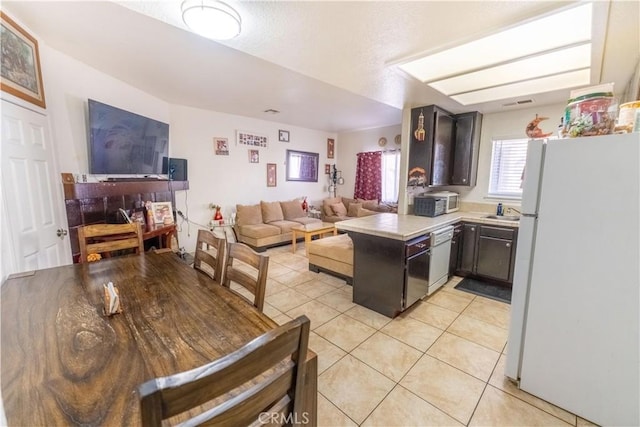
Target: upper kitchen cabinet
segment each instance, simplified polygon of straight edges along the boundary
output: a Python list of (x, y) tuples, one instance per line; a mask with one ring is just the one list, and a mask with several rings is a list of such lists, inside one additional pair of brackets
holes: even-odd
[(437, 186), (448, 185), (450, 180), (452, 162), (455, 120), (452, 114), (434, 105), (412, 109), (411, 116), (411, 145), (409, 151), (409, 170), (408, 185)]
[(482, 114), (478, 112), (470, 112), (456, 115), (455, 136), (455, 141), (453, 151), (453, 157), (451, 179), (450, 185), (471, 186), (476, 186), (477, 169), (480, 140), (480, 132), (482, 121)]
[(409, 150), (409, 167), (408, 186), (425, 186), (434, 187), (450, 185), (474, 186), (476, 181), (480, 131), (483, 116), (477, 112), (472, 112), (455, 115), (434, 105), (422, 107), (418, 107), (411, 110), (411, 142)]

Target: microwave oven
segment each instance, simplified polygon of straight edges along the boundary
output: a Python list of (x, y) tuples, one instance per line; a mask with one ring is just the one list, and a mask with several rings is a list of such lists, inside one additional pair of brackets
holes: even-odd
[(446, 191), (440, 192), (431, 192), (423, 194), (423, 197), (431, 197), (445, 200), (445, 204), (444, 213), (449, 213), (454, 212), (459, 210), (460, 199), (459, 198), (459, 194), (457, 193)]

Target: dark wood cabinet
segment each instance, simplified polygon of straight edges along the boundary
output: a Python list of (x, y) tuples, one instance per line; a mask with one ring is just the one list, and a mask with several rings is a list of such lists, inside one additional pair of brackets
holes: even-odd
[(477, 235), (478, 225), (473, 223), (464, 223), (462, 230), (462, 246), (460, 251), (459, 270), (463, 275), (470, 274), (474, 274), (475, 270), (475, 264), (477, 240)]
[(455, 140), (453, 146), (453, 153), (452, 170), (450, 184), (464, 186), (476, 186), (477, 169), (480, 140), (480, 132), (482, 121), (482, 114), (478, 112), (461, 113), (455, 116)]
[(464, 276), (470, 275), (482, 277), (506, 283), (512, 283), (515, 258), (515, 249), (517, 241), (517, 228), (471, 223), (464, 223), (462, 227), (462, 243), (460, 248), (458, 266), (456, 274)]
[(448, 185), (450, 180), (455, 127), (455, 121), (452, 114), (434, 105), (411, 109), (411, 142), (409, 150), (409, 170), (408, 185), (431, 186), (437, 186)]
[(477, 169), (482, 115), (478, 112), (472, 112), (455, 115), (434, 105), (419, 107), (411, 109), (411, 143), (409, 149), (409, 169), (408, 186), (415, 186), (436, 187), (449, 185), (472, 186), (476, 184)]
[(458, 223), (454, 225), (453, 236), (451, 242), (451, 246), (449, 268), (449, 276), (453, 276), (458, 269), (459, 262), (460, 256), (463, 240), (463, 223)]

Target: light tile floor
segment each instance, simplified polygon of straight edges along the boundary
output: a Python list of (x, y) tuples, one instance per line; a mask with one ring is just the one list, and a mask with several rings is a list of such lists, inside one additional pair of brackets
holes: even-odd
[(455, 277), (432, 296), (420, 302), (393, 320), (352, 302), (352, 289), (344, 281), (322, 273), (318, 274), (308, 271), (303, 243), (292, 254), (290, 245), (269, 249), (270, 263), (264, 312), (281, 324), (304, 313), (311, 321), (310, 348), (318, 354), (319, 371), (318, 386), (318, 425), (323, 426), (438, 426), (466, 425), (471, 426), (528, 426), (532, 425), (587, 426), (591, 423), (520, 390), (504, 377), (505, 347), (508, 333), (509, 305), (454, 289), (460, 278)]

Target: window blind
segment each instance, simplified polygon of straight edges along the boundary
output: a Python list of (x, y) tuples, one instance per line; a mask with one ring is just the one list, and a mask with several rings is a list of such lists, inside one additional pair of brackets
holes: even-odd
[(522, 182), (523, 172), (526, 160), (527, 148), (528, 139), (508, 139), (504, 140), (493, 140), (492, 157), (488, 195), (495, 197), (521, 198), (522, 194)]

